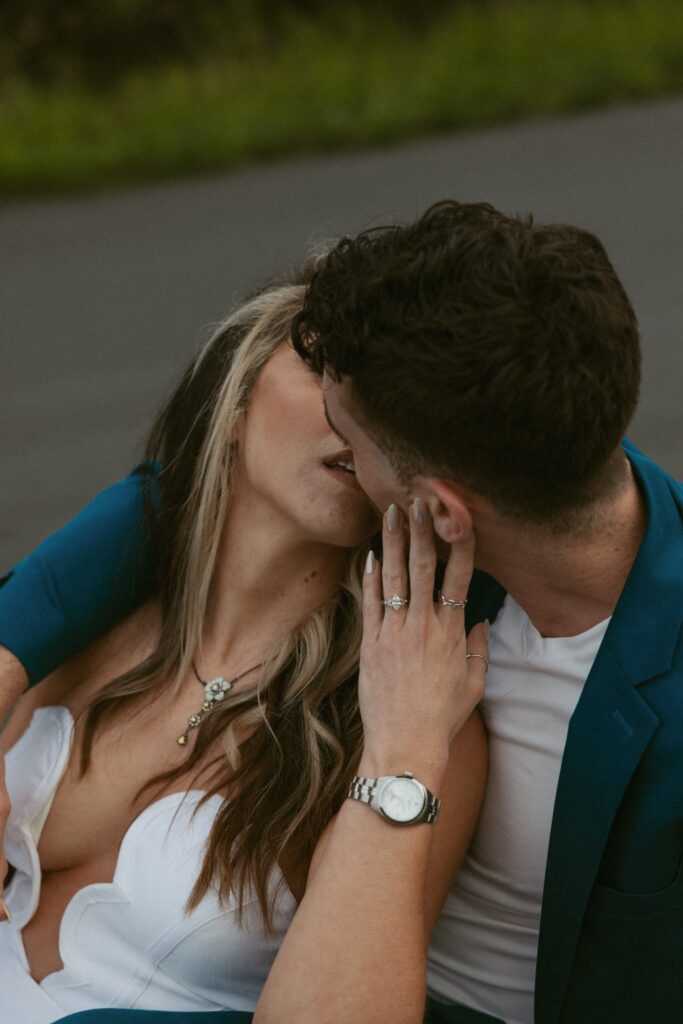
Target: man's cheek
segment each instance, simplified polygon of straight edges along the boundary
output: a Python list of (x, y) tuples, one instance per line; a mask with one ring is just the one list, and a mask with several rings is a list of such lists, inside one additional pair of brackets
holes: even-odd
[(362, 467), (358, 463), (354, 462), (357, 480), (360, 486), (366, 495), (369, 503), (381, 520), (383, 512), (392, 501), (388, 501), (384, 506), (382, 503), (382, 496), (378, 491), (376, 484), (371, 475), (365, 473)]
[(381, 520), (383, 510), (377, 502), (377, 495), (373, 491), (372, 483), (369, 485), (356, 469), (356, 478), (362, 490), (364, 490), (368, 503), (375, 514)]

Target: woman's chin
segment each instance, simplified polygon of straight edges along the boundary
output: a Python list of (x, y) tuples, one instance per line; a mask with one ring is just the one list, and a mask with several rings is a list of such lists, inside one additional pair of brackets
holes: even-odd
[(378, 530), (378, 524), (373, 514), (355, 522), (349, 517), (345, 522), (341, 522), (335, 527), (331, 527), (327, 534), (327, 542), (337, 547), (351, 548), (368, 543)]

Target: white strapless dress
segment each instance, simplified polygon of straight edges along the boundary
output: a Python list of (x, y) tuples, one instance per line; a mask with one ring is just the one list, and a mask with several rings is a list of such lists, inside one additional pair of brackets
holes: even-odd
[(58, 944), (64, 968), (50, 974), (39, 983), (31, 978), (21, 933), (35, 912), (40, 899), (41, 873), (37, 845), (55, 793), (68, 761), (73, 732), (73, 718), (65, 707), (48, 707), (36, 710), (29, 728), (6, 757), (6, 778), (12, 808), (5, 835), (6, 857), (17, 870), (4, 895), (14, 919), (0, 924), (0, 1023), (5, 1024), (48, 1024), (76, 1011), (105, 1007), (190, 1011), (238, 1010), (253, 1011), (273, 961), (295, 909), (295, 900), (277, 871), (271, 883), (278, 888), (273, 935), (266, 935), (255, 897), (247, 904), (241, 928), (235, 923), (233, 903), (222, 910), (212, 889), (189, 915), (183, 909), (202, 864), (205, 843), (223, 798), (214, 796), (192, 816), (203, 794), (198, 790), (168, 795), (151, 804), (134, 820), (123, 838), (112, 883), (85, 885), (68, 903), (62, 919)]

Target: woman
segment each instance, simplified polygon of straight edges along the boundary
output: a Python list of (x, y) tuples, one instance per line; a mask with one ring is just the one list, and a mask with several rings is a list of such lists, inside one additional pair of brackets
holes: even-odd
[[(226, 320), (183, 379), (154, 426), (147, 455), (159, 463), (160, 510), (150, 518), (157, 577), (154, 597), (23, 697), (1, 739), (12, 806), (4, 847), (14, 873), (4, 895), (13, 920), (0, 926), (0, 1018), (6, 1024), (56, 1021), (67, 1013), (103, 1006), (183, 1010), (254, 1009), (283, 935), (305, 890), (311, 862), (361, 760), (363, 741), (356, 672), (361, 635), (361, 574), (376, 519), (355, 481), (351, 458), (325, 422), (318, 379), (302, 364), (287, 341), (290, 321), (302, 304), (304, 277), (298, 283), (265, 289)], [(432, 922), (477, 818), (485, 754), (480, 729), (473, 718), (461, 733), (439, 794), (449, 808), (431, 840), (428, 917)], [(384, 537), (396, 563), (402, 558), (403, 530), (394, 511)], [(477, 698), (471, 687), (453, 705), (453, 728), (461, 725)], [(379, 615), (378, 573), (366, 588), (366, 605)]]

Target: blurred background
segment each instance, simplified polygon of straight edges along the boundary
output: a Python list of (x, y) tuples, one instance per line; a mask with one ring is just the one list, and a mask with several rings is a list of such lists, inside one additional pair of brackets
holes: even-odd
[(534, 213), (539, 219), (577, 223), (601, 235), (629, 292), (641, 322), (645, 358), (643, 396), (629, 435), (669, 470), (683, 477), (681, 345), (683, 330), (683, 189), (683, 4), (678, 0), (433, 0), (428, 4), (349, 0), (339, 6), (304, 0), (4, 0), (0, 9), (0, 344), (2, 353), (0, 567), (8, 567), (99, 490), (134, 466), (151, 416), (181, 368), (239, 295), (259, 281), (299, 263), (311, 242), (416, 215), (441, 197), (490, 201), (509, 213)]

